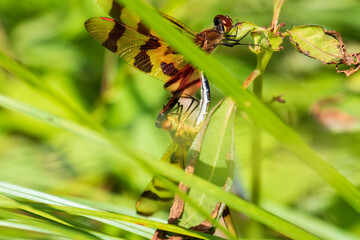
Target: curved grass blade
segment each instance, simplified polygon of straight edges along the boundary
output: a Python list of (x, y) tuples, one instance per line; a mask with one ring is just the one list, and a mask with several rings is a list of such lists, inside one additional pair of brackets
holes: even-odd
[[(20, 231), (35, 233), (39, 233), (41, 235), (40, 236), (32, 238), (31, 239), (27, 233), (26, 238), (28, 240), (32, 239), (36, 240), (41, 239), (51, 239), (57, 234), (55, 231), (51, 231), (45, 228), (29, 224), (30, 223), (25, 223), (19, 220), (0, 220), (0, 227), (16, 229), (18, 233)], [(104, 234), (96, 233), (92, 233), (97, 236), (98, 236), (99, 239), (108, 240), (125, 240), (125, 239), (117, 237), (109, 236)], [(8, 237), (8, 235), (7, 234), (3, 235), (0, 232), (0, 238), (6, 240), (5, 236)], [(21, 239), (21, 236), (15, 236), (12, 238), (9, 237), (9, 239), (14, 239), (18, 240)], [(73, 236), (69, 236), (68, 235), (69, 239), (73, 239), (75, 237)]]
[[(286, 221), (271, 214), (231, 194), (224, 191), (220, 188), (196, 176), (191, 176), (176, 168), (167, 164), (157, 161), (151, 158), (145, 158), (146, 154), (141, 153), (141, 151), (131, 151), (131, 148), (124, 148), (124, 146), (119, 147), (116, 142), (112, 141), (105, 136), (83, 127), (70, 121), (62, 119), (11, 99), (0, 94), (0, 105), (20, 113), (26, 114), (33, 117), (64, 130), (70, 132), (101, 145), (112, 151), (119, 153), (125, 152), (129, 158), (140, 163), (144, 168), (157, 174), (165, 176), (174, 181), (183, 182), (190, 187), (205, 191), (210, 195), (217, 198), (228, 205), (232, 209), (242, 212), (252, 218), (290, 237), (301, 239), (318, 239), (307, 232), (293, 225)], [(29, 195), (26, 191), (19, 194), (48, 202), (47, 197), (43, 199), (44, 193)], [(4, 188), (4, 183), (0, 183), (0, 190), (10, 193), (14, 193), (12, 188)], [(122, 229), (126, 229), (125, 223), (111, 222), (110, 224), (117, 226)], [(106, 223), (107, 220), (100, 219), (101, 221)]]
[(156, 228), (171, 232), (203, 239), (223, 239), (217, 237), (182, 228), (172, 225), (139, 217), (135, 215), (123, 214), (107, 212), (92, 208), (85, 205), (81, 204), (48, 194), (25, 188), (4, 182), (0, 182), (0, 193), (10, 196), (37, 202), (37, 204), (31, 203), (26, 204), (24, 203), (20, 204), (9, 200), (8, 201), (2, 200), (0, 202), (0, 208), (17, 209), (25, 209), (29, 212), (39, 214), (39, 211), (48, 210), (51, 208), (55, 210), (60, 210), (69, 213), (69, 214), (82, 216), (101, 222), (108, 224), (145, 237), (150, 238), (153, 234), (154, 230), (148, 228)]
[(55, 235), (70, 237), (76, 239), (83, 239), (85, 240), (90, 239), (99, 240), (100, 238), (91, 234), (91, 233), (75, 228), (72, 227), (59, 224), (54, 224), (53, 222), (49, 222), (38, 219), (20, 214), (11, 212), (7, 210), (1, 209), (0, 210), (0, 216), (1, 218), (12, 219), (20, 220), (20, 221), (36, 228), (37, 229), (45, 229), (48, 231), (55, 233)]
[[(0, 193), (9, 196), (28, 200), (49, 205), (68, 206), (76, 207), (89, 210), (95, 209), (82, 204), (81, 204), (58, 197), (48, 194), (25, 188), (15, 185), (3, 182), (0, 182)], [(136, 225), (125, 222), (114, 221), (103, 218), (99, 218), (90, 216), (86, 216), (93, 219), (122, 229), (145, 237), (151, 237), (153, 233), (151, 229)], [(19, 208), (19, 205), (15, 204), (11, 205), (9, 201), (5, 202), (4, 200), (0, 201), (0, 206), (8, 208), (12, 205), (12, 208)], [(32, 211), (30, 208), (24, 207), (28, 211)], [(34, 214), (39, 214), (35, 210)]]
[(4, 220), (0, 220), (0, 227), (4, 227), (11, 228), (28, 231), (41, 233), (44, 234), (55, 234), (55, 232), (44, 228), (37, 227), (33, 225), (22, 223), (21, 221), (13, 220), (7, 220), (9, 221)]
[(28, 70), (13, 59), (8, 56), (0, 49), (0, 67), (1, 67), (12, 74), (16, 77), (22, 80), (42, 93), (46, 94), (46, 96), (55, 101), (71, 114), (75, 119), (78, 119), (90, 127), (99, 131), (103, 131), (103, 128), (90, 117), (78, 104), (61, 93), (53, 88), (49, 86)]
[(332, 240), (344, 239), (349, 240), (356, 240), (360, 238), (360, 236), (352, 233), (340, 228), (340, 227), (330, 223), (328, 223), (321, 219), (309, 215), (303, 212), (298, 210), (294, 210), (287, 207), (281, 206), (277, 204), (269, 202), (266, 202), (263, 204), (265, 209), (270, 210), (278, 215), (283, 217), (287, 219), (297, 225), (303, 228), (316, 234), (323, 239)]

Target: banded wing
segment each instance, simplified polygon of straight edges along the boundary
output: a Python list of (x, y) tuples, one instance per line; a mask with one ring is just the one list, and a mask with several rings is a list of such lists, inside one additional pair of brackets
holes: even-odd
[[(85, 23), (85, 27), (92, 37), (105, 47), (123, 59), (130, 65), (139, 70), (149, 75), (159, 79), (165, 82), (164, 88), (173, 95), (169, 102), (167, 103), (159, 114), (155, 125), (159, 128), (169, 112), (173, 109), (180, 97), (191, 95), (199, 89), (201, 85), (200, 80), (200, 72), (194, 69), (181, 55), (176, 52), (158, 37), (150, 28), (146, 27), (138, 16), (115, 2), (111, 0), (97, 0), (97, 3), (114, 19), (103, 17), (97, 17), (89, 19)], [(167, 19), (184, 34), (191, 38), (195, 38), (197, 34), (188, 27), (174, 18), (165, 14), (161, 14)]]
[[(85, 22), (85, 27), (92, 37), (108, 49), (126, 61), (128, 64), (145, 73), (161, 80), (167, 82), (164, 87), (175, 95), (184, 93), (191, 95), (199, 88), (199, 84), (195, 87), (196, 83), (198, 83), (200, 78), (199, 72), (194, 70), (184, 59), (182, 55), (176, 53), (166, 44), (158, 38), (150, 34), (142, 33), (130, 26), (125, 25), (109, 18), (101, 17), (91, 18)], [(192, 84), (194, 88), (184, 87), (185, 82), (198, 81)], [(189, 68), (192, 68), (191, 73), (189, 76)], [(182, 83), (185, 76), (187, 81)], [(188, 68), (184, 69), (185, 65)]]
[(112, 19), (103, 17), (96, 17), (90, 19), (85, 22), (85, 27), (92, 37), (108, 49), (123, 59), (129, 64), (137, 69), (157, 78), (163, 81), (166, 81), (173, 76), (186, 65), (183, 57), (179, 54), (174, 53), (169, 47), (156, 37), (144, 34), (131, 27), (118, 22)]
[[(85, 26), (89, 33), (99, 42), (105, 47), (122, 58), (130, 65), (154, 77), (166, 82), (178, 73), (187, 63), (181, 55), (177, 53), (157, 36), (156, 33), (146, 26), (138, 16), (128, 9), (121, 6), (113, 0), (95, 0), (113, 19), (107, 18), (93, 18), (86, 21)], [(160, 13), (167, 19), (179, 30), (190, 38), (195, 38), (196, 33), (183, 23), (168, 15)], [(171, 83), (164, 86), (170, 92), (175, 91), (178, 87), (181, 81), (181, 77), (177, 76), (177, 81), (172, 81)], [(194, 79), (198, 78), (199, 74), (197, 70)], [(186, 92), (186, 94), (192, 94), (195, 90)]]
[[(137, 213), (142, 215), (149, 216), (169, 206), (174, 199), (174, 195), (172, 191), (169, 190), (162, 180), (155, 176), (148, 185), (138, 200), (136, 204), (136, 209)], [(167, 162), (182, 169), (184, 168), (186, 157), (186, 150), (184, 145), (173, 142), (163, 155), (161, 159), (162, 161)]]

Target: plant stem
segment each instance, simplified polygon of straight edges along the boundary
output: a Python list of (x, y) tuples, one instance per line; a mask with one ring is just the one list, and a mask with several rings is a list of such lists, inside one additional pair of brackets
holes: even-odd
[(261, 75), (261, 72), (257, 69), (255, 69), (247, 78), (242, 84), (243, 89), (247, 89), (252, 82), (260, 75)]
[(259, 53), (257, 56), (257, 66), (256, 68), (259, 72), (260, 73), (258, 77), (254, 80), (253, 92), (255, 96), (257, 96), (259, 100), (262, 100), (263, 79), (263, 70), (264, 72), (263, 63), (263, 58), (264, 54), (263, 53)]
[(252, 166), (251, 170), (252, 174), (252, 183), (251, 202), (256, 205), (260, 204), (259, 203), (261, 182), (261, 150), (261, 132), (258, 126), (259, 125), (254, 124), (252, 127), (251, 131), (251, 160)]
[[(261, 182), (261, 169), (262, 145), (261, 130), (258, 124), (254, 124), (252, 127), (251, 140), (251, 161), (252, 165), (251, 170), (251, 202), (256, 205), (259, 205), (260, 198)], [(264, 72), (268, 63), (272, 57), (273, 51), (269, 50), (259, 50), (256, 55), (257, 55), (257, 64), (256, 68), (247, 80), (251, 77), (251, 81), (254, 81), (253, 90), (254, 95), (261, 101), (263, 101), (263, 92)], [(250, 237), (262, 238), (262, 232), (262, 228), (260, 224), (256, 222), (252, 222), (251, 225)]]
[(275, 29), (277, 27), (278, 21), (279, 16), (281, 8), (285, 0), (275, 0), (273, 1), (274, 5), (274, 9), (272, 22), (271, 27), (271, 29)]
[[(251, 159), (252, 167), (251, 171), (252, 173), (252, 183), (251, 202), (258, 206), (259, 200), (260, 189), (261, 179), (260, 181), (261, 173), (261, 134), (258, 125), (254, 124), (252, 127), (251, 142)], [(262, 101), (263, 78), (262, 59), (263, 54), (259, 53), (257, 56), (257, 69), (260, 73), (258, 77), (254, 81), (253, 90), (255, 97), (256, 95)]]

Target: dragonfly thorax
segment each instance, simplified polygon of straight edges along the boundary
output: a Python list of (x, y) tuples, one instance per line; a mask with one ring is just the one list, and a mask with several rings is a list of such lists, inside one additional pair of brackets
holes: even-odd
[(215, 29), (206, 29), (208, 30), (204, 30), (197, 34), (196, 38), (194, 39), (195, 43), (208, 53), (212, 53), (215, 49), (221, 42), (223, 40), (224, 34), (221, 33)]

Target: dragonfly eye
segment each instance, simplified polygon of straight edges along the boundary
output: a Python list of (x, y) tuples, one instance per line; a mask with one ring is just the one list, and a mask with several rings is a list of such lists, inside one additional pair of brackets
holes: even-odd
[(216, 15), (214, 19), (214, 27), (221, 33), (227, 33), (231, 30), (232, 26), (232, 20), (227, 14), (226, 16), (222, 15)]

